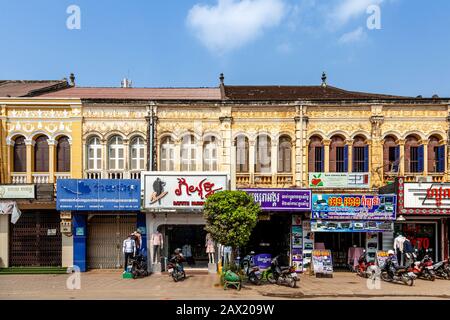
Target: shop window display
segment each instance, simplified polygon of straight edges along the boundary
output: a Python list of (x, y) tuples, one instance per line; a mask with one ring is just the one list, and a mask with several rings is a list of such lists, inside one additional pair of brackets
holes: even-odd
[(401, 233), (410, 241), (415, 250), (417, 248), (418, 259), (422, 259), (428, 250), (428, 254), (432, 256), (434, 260), (437, 259), (436, 255), (438, 251), (438, 248), (436, 248), (436, 225), (433, 223), (404, 223), (400, 224), (395, 224), (395, 234)]

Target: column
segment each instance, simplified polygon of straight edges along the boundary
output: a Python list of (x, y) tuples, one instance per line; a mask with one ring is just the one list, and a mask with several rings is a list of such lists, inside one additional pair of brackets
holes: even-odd
[(87, 261), (86, 257), (87, 247), (87, 214), (75, 213), (73, 212), (72, 222), (73, 224), (73, 264), (79, 267), (81, 272), (87, 271)]
[[(294, 118), (295, 122), (295, 141), (293, 141), (293, 146), (295, 146), (295, 156), (293, 157), (294, 161), (295, 182), (295, 186), (300, 187), (303, 185), (303, 172), (302, 168), (303, 164), (303, 155), (302, 132), (303, 134), (302, 127), (302, 123), (301, 118), (302, 117), (298, 116)], [(302, 112), (299, 110), (297, 110), (297, 113)]]
[(323, 140), (324, 150), (324, 172), (327, 173), (328, 173), (330, 169), (329, 168), (329, 160), (330, 148), (331, 140), (327, 140), (325, 139)]
[(231, 144), (231, 149), (230, 176), (230, 190), (236, 190), (236, 159), (237, 149), (236, 142), (234, 139)]
[(6, 175), (5, 177), (6, 183), (12, 183), (12, 172), (14, 172), (14, 158), (13, 154), (14, 150), (14, 144), (15, 142), (11, 140), (10, 140), (8, 141), (7, 142), (7, 150), (6, 154), (7, 158), (6, 160), (8, 165), (5, 171), (6, 171)]
[(47, 141), (49, 149), (49, 158), (48, 156), (49, 162), (49, 176), (48, 183), (55, 183), (56, 179), (55, 180), (56, 163), (56, 147), (57, 143), (58, 142), (53, 139), (48, 139)]
[(31, 139), (27, 139), (25, 140), (26, 146), (26, 171), (27, 177), (26, 182), (29, 183), (33, 183), (33, 179), (32, 175), (33, 171), (34, 157), (33, 150), (35, 143), (35, 141)]
[(174, 150), (174, 167), (175, 171), (180, 171), (181, 169), (181, 139), (178, 139), (173, 142), (175, 143)]
[(203, 150), (203, 137), (200, 137), (200, 139), (198, 139), (196, 146), (196, 161), (195, 170), (198, 171), (203, 171), (203, 157), (204, 159)]
[(250, 184), (252, 184), (254, 183), (255, 165), (255, 140), (249, 140), (249, 166), (250, 180)]
[(130, 173), (131, 168), (130, 159), (130, 147), (129, 143), (130, 143), (129, 139), (123, 139), (124, 147), (124, 167), (123, 178), (125, 179), (129, 179), (131, 174)]
[(108, 178), (107, 167), (108, 169), (108, 157), (107, 142), (106, 140), (102, 140), (101, 142), (102, 150), (102, 168), (101, 177), (105, 179), (106, 178)]
[(9, 261), (9, 228), (11, 215), (7, 214), (1, 214), (0, 217), (0, 268), (6, 268), (10, 265), (8, 265)]
[(399, 139), (397, 142), (400, 148), (399, 163), (399, 174), (400, 176), (404, 176), (405, 174), (405, 140), (403, 139)]
[(348, 153), (347, 157), (348, 157), (347, 161), (348, 171), (346, 172), (353, 172), (353, 140), (346, 140), (346, 144), (348, 147)]
[(278, 163), (278, 141), (276, 141), (272, 140), (271, 145), (271, 167), (272, 181), (272, 185), (277, 185), (277, 181)]
[(422, 142), (424, 152), (423, 153), (423, 162), (424, 160), (423, 167), (423, 176), (427, 176), (428, 174), (428, 141), (424, 140)]
[(235, 174), (236, 170), (235, 165), (236, 160), (235, 145), (233, 140), (232, 131), (232, 125), (233, 119), (231, 115), (231, 107), (226, 107), (228, 109), (222, 108), (222, 110), (227, 116), (220, 117), (219, 119), (221, 123), (221, 136), (222, 142), (218, 148), (218, 151), (220, 151), (218, 159), (218, 170), (220, 171), (227, 172), (229, 175), (231, 186), (230, 185), (231, 190), (235, 190)]

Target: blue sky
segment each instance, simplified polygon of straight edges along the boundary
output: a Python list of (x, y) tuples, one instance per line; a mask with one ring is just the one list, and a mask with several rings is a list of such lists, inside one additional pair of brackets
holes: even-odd
[[(319, 84), (322, 71), (327, 71), (329, 84), (350, 90), (417, 96), (430, 96), (434, 94), (450, 98), (450, 1), (444, 0), (241, 0), (132, 0), (128, 1), (86, 0), (67, 0), (14, 1), (0, 0), (0, 79), (60, 79), (74, 72), (79, 86), (118, 86), (123, 77), (128, 76), (136, 87), (149, 86), (167, 87), (174, 86), (217, 86), (219, 72), (224, 72), (226, 84), (255, 84), (304, 85)], [(81, 30), (69, 30), (65, 22), (70, 15), (66, 11), (70, 5), (78, 5), (81, 11)], [(365, 11), (370, 4), (379, 5), (381, 16), (381, 29), (368, 29), (366, 20), (372, 15)]]

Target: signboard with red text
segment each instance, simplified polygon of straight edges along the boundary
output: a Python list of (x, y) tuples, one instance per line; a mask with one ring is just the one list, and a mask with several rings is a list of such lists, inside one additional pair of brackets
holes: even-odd
[(443, 209), (450, 209), (450, 184), (446, 183), (404, 183), (404, 208), (420, 208)]
[(142, 185), (144, 196), (144, 203), (143, 205), (145, 209), (202, 209), (207, 197), (219, 191), (228, 190), (228, 178), (226, 174), (205, 172), (144, 172), (141, 174), (142, 180)]

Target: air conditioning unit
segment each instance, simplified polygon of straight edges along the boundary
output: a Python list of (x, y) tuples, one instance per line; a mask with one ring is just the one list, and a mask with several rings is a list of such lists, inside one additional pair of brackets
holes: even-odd
[(423, 183), (429, 183), (433, 182), (433, 177), (431, 176), (417, 176), (416, 178), (416, 182)]

